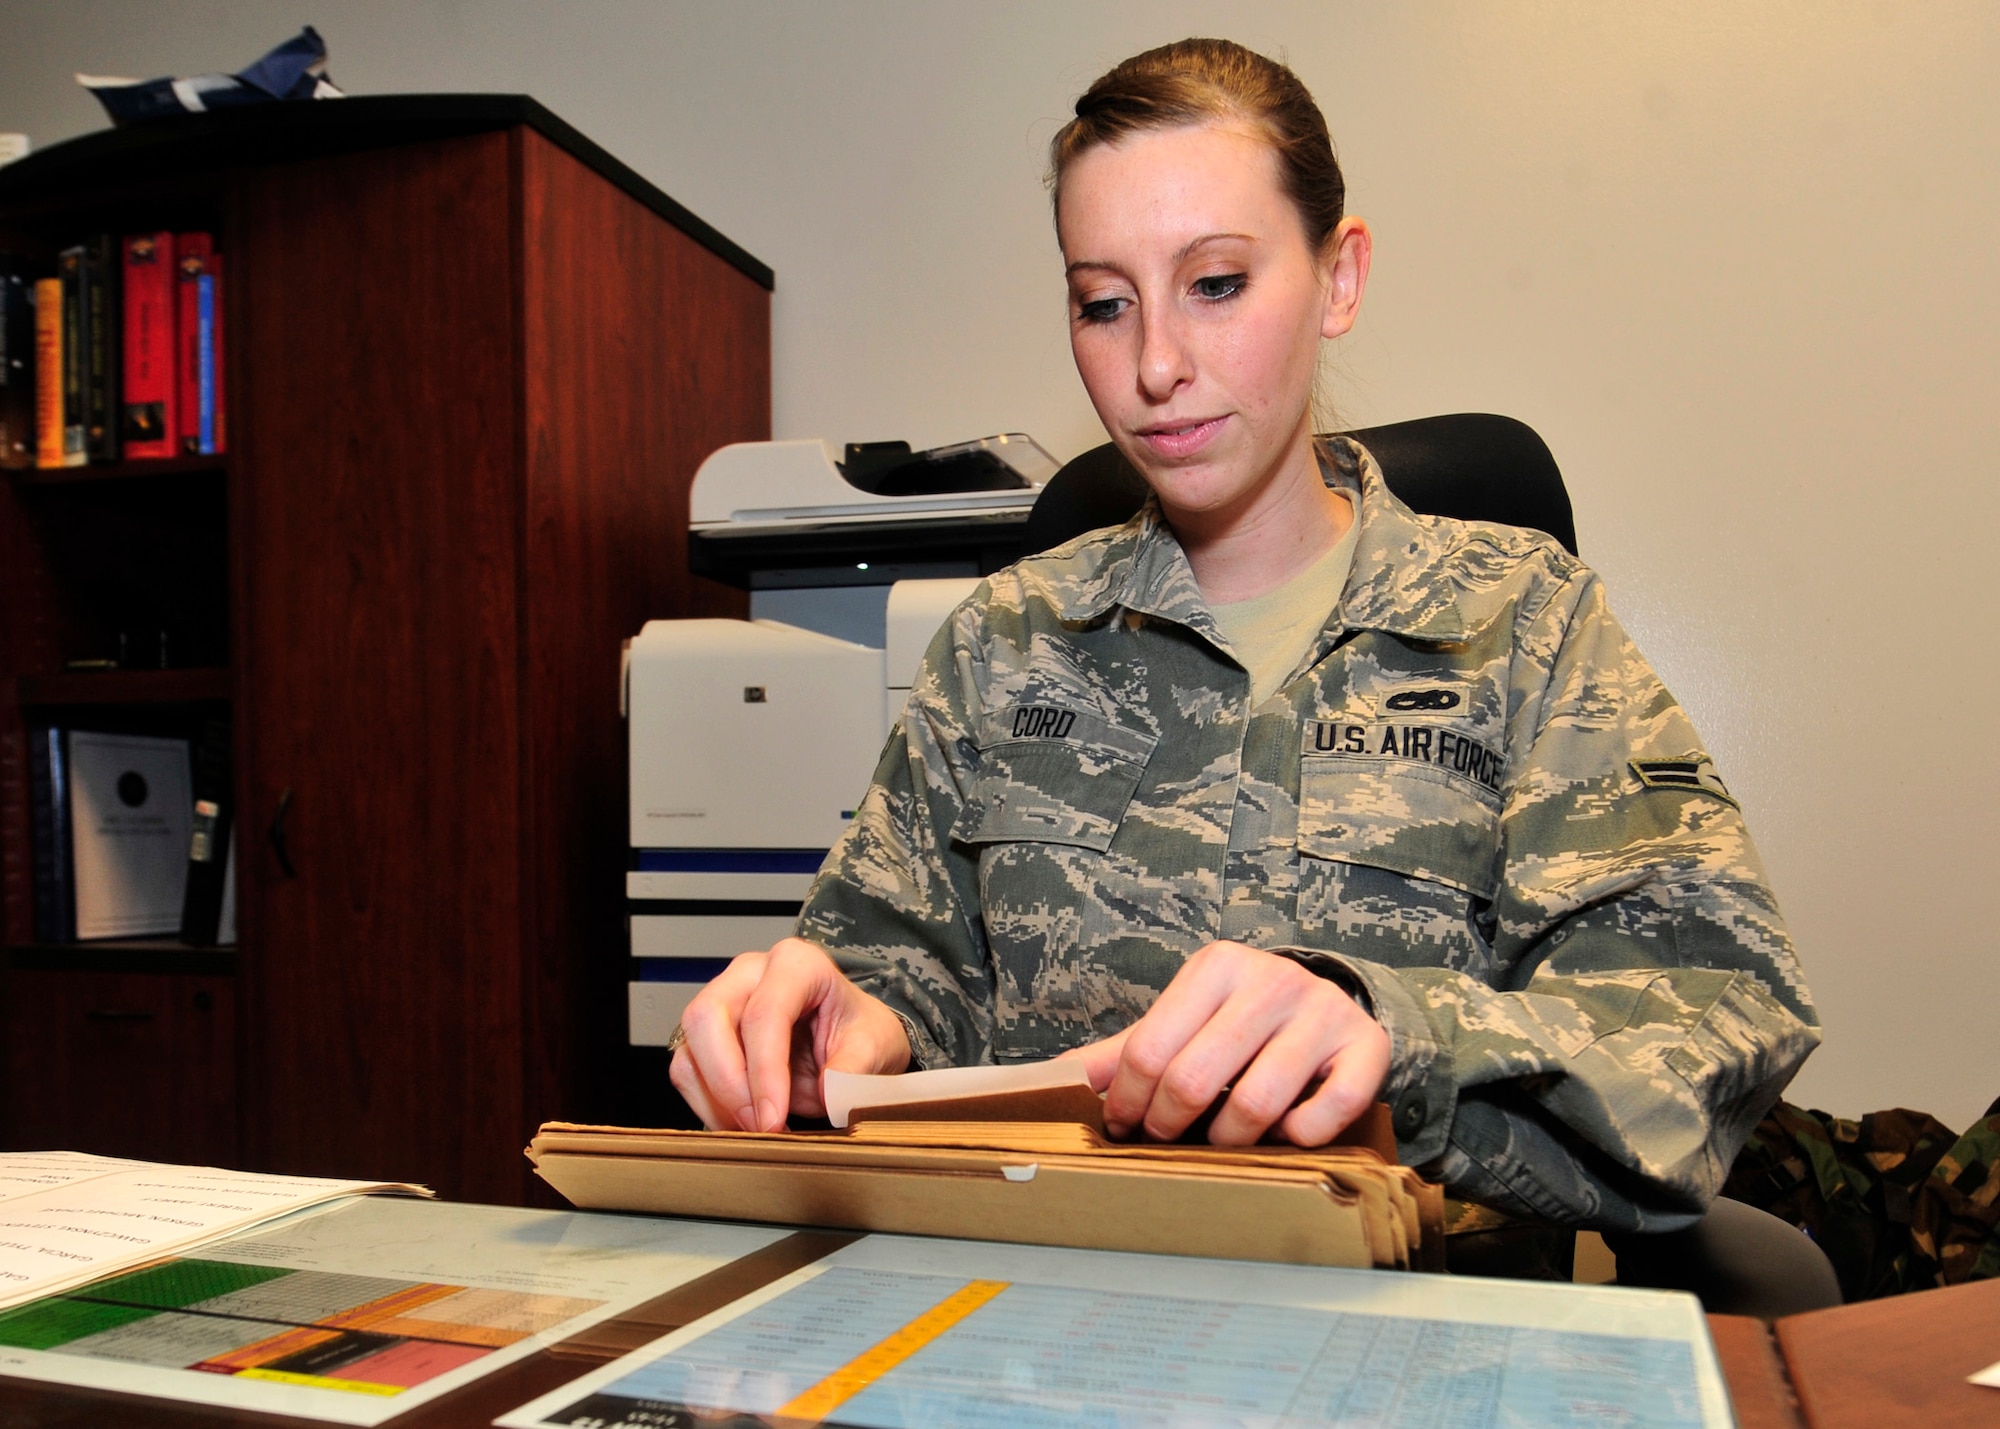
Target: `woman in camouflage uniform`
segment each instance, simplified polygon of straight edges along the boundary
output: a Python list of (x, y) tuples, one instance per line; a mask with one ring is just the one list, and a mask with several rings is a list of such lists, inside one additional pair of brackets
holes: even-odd
[(740, 958), (689, 1007), (673, 1081), (709, 1124), (769, 1129), (818, 1111), (826, 1067), (876, 1072), (1077, 1054), (1101, 1090), (1113, 1131), (1173, 1139), (1220, 1099), (1210, 1140), (1325, 1143), (1375, 1099), (1390, 1102), (1402, 1154), (1462, 1196), (1540, 1219), (1638, 1230), (1687, 1225), (1713, 1197), (1741, 1141), (1817, 1041), (1815, 1012), (1739, 811), (1678, 707), (1608, 612), (1597, 577), (1539, 533), (1415, 515), (1389, 492), (1365, 450), (1312, 439), (1311, 399), (1320, 344), (1349, 330), (1366, 288), (1372, 237), (1352, 216), (1320, 111), (1288, 69), (1226, 42), (1192, 40), (1134, 57), (1094, 83), (1052, 145), (1053, 183), (1077, 367), (1107, 432), (1154, 492), (1139, 516), (994, 575), (940, 629), (856, 818), (811, 889), (794, 939)]

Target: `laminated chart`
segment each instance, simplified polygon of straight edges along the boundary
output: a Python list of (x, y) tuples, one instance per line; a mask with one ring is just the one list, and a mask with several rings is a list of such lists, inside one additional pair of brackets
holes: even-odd
[(0, 1314), (0, 1344), (75, 1356), (388, 1397), (599, 1308), (601, 1300), (194, 1259), (177, 1259)]
[(620, 1217), (410, 1202), (362, 1200), (0, 1312), (0, 1373), (361, 1425), (381, 1421), (778, 1239), (784, 1232)]
[(1107, 1426), (1405, 1426), (1446, 1429), (1522, 1426), (1550, 1429), (1617, 1424), (1632, 1429), (1721, 1429), (1732, 1421), (1700, 1313), (1692, 1297), (1581, 1287), (1466, 1282), (1431, 1276), (1398, 1277), (1393, 1288), (1366, 1272), (1070, 1251), (1059, 1262), (1032, 1248), (874, 1237), (497, 1421), (512, 1428), (677, 1429), (681, 1426), (815, 1423), (881, 1429)]

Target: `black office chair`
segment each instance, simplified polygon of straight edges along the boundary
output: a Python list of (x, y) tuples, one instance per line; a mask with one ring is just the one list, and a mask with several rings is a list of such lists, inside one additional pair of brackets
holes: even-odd
[[(1449, 414), (1349, 432), (1375, 456), (1389, 489), (1417, 512), (1526, 527), (1550, 534), (1574, 555), (1577, 545), (1570, 502), (1553, 454), (1534, 430), (1516, 419), (1487, 414)], [(1622, 1285), (1692, 1291), (1710, 1312), (1756, 1315), (1767, 1319), (1842, 1303), (1838, 1282), (1825, 1253), (1795, 1226), (1746, 1204), (1719, 1198), (1701, 1220), (1680, 1231), (1657, 1235), (1607, 1234)], [(1033, 553), (1049, 550), (1089, 530), (1125, 522), (1148, 494), (1144, 482), (1110, 442), (1070, 460), (1045, 486), (1026, 524), (1022, 550)], [(1476, 1247), (1469, 1236), (1462, 1255), (1447, 1254), (1453, 1269), (1461, 1273), (1568, 1275), (1573, 1261), (1573, 1236), (1523, 1224)]]
[[(1578, 549), (1570, 503), (1558, 466), (1542, 438), (1525, 423), (1503, 416), (1471, 413), (1444, 415), (1353, 431), (1349, 434), (1373, 453), (1391, 490), (1411, 508), (1422, 513), (1523, 526), (1548, 533), (1574, 555)], [(1070, 460), (1044, 487), (1025, 526), (1022, 549), (1026, 554), (1045, 551), (1093, 528), (1124, 523), (1140, 506), (1148, 492), (1143, 480), (1108, 441)]]

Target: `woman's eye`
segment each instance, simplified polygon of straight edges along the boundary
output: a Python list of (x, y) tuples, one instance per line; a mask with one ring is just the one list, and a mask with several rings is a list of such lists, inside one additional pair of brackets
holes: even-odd
[(1223, 300), (1234, 296), (1247, 285), (1247, 273), (1222, 274), (1198, 278), (1193, 285), (1193, 293), (1199, 298), (1211, 301)]
[(1097, 324), (1108, 323), (1116, 319), (1123, 311), (1126, 300), (1119, 298), (1107, 298), (1082, 302), (1078, 306), (1077, 313), (1082, 322)]

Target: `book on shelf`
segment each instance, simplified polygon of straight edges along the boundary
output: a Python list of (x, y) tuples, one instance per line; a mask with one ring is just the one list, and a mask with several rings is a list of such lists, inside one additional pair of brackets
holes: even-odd
[(173, 277), (173, 235), (165, 231), (131, 236), (124, 240), (121, 351), (123, 355), (123, 417), (121, 433), (125, 456), (136, 459), (170, 457), (178, 451), (175, 378), (177, 293)]
[(188, 740), (77, 730), (67, 736), (75, 938), (174, 936), (181, 931), (193, 805)]
[(1386, 1107), (1375, 1107), (1333, 1145), (1315, 1148), (1118, 1143), (1103, 1134), (1101, 1103), (1074, 1063), (1055, 1062), (1035, 1085), (1012, 1084), (1022, 1068), (954, 1069), (861, 1081), (898, 1084), (875, 1106), (870, 1086), (856, 1089), (846, 1127), (830, 1131), (760, 1133), (640, 1129), (545, 1123), (527, 1150), (539, 1176), (579, 1207), (1072, 1247), (1384, 1269), (1442, 1269), (1444, 1212), (1442, 1190), (1397, 1163)]
[(238, 942), (237, 923), (237, 838), (233, 826), (226, 847), (222, 894), (214, 942), (218, 946), (233, 946)]
[(62, 250), (58, 260), (61, 300), (62, 466), (80, 466), (87, 463), (87, 340), (85, 330), (85, 296), (84, 247), (77, 246)]
[(81, 283), (85, 440), (86, 457), (95, 463), (119, 460), (119, 378), (122, 362), (116, 339), (119, 309), (117, 288), (122, 262), (116, 237), (100, 233), (81, 246)]
[(222, 258), (209, 232), (100, 233), (59, 250), (53, 275), (29, 259), (0, 253), (0, 467), (56, 467), (222, 453), (227, 449), (227, 411), (224, 354), (226, 295)]
[(0, 253), (0, 468), (15, 469), (33, 467), (36, 457), (34, 390), (35, 347), (34, 271), (27, 261), (14, 255)]
[(35, 281), (35, 359), (36, 467), (47, 469), (64, 467), (63, 340), (63, 285), (60, 278), (42, 278)]
[(208, 260), (209, 271), (201, 280), (200, 310), (203, 325), (201, 393), (202, 411), (202, 453), (219, 454), (226, 450), (226, 383), (224, 379), (224, 255), (216, 251)]
[[(235, 853), (230, 786), (230, 724), (226, 718), (213, 718), (194, 744), (179, 922), (169, 929), (164, 905), (166, 872), (143, 856), (162, 836), (133, 830), (175, 826), (168, 809), (150, 812), (153, 778), (138, 770), (145, 793), (125, 778), (135, 771), (124, 766), (111, 793), (86, 787), (80, 799), (71, 791), (71, 731), (39, 723), (29, 730), (30, 828), (34, 936), (39, 944), (58, 945), (78, 940), (74, 817), (99, 817), (102, 844), (124, 844), (114, 855), (85, 848), (85, 937), (144, 935), (175, 932), (190, 946), (227, 946), (235, 944)], [(86, 770), (111, 747), (112, 763), (128, 766), (135, 761), (165, 757), (168, 772), (162, 797), (171, 802), (175, 758), (188, 748), (187, 741), (80, 733)], [(95, 804), (116, 804), (127, 825), (117, 834), (105, 833)], [(142, 799), (138, 806), (125, 805), (132, 796)]]
[(195, 946), (213, 946), (223, 941), (221, 936), (229, 874), (232, 868), (231, 723), (224, 717), (209, 718), (194, 747), (192, 823), (180, 934), (182, 941)]
[(204, 394), (203, 371), (212, 372), (212, 328), (203, 324), (201, 292), (214, 250), (212, 235), (205, 232), (185, 232), (175, 235), (176, 295), (178, 452), (191, 456), (214, 450), (203, 439), (212, 437), (212, 387)]
[(43, 944), (63, 944), (74, 940), (74, 906), (72, 894), (70, 819), (64, 730), (56, 727), (38, 725), (30, 730), (29, 756), (31, 792), (30, 822), (35, 938)]

